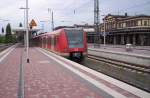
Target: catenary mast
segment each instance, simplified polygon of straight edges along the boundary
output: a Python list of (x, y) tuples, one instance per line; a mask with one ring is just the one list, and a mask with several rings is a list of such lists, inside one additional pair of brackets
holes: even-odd
[(95, 34), (94, 40), (95, 42), (93, 43), (100, 43), (100, 24), (99, 11), (99, 0), (94, 0), (94, 27), (96, 35)]

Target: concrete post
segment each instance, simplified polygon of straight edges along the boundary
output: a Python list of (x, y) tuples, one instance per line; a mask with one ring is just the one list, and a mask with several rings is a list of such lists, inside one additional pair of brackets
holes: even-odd
[(140, 45), (143, 46), (144, 44), (144, 36), (143, 35), (139, 35), (140, 37)]
[(133, 38), (133, 45), (136, 45), (136, 37), (134, 33)]
[(114, 35), (114, 40), (113, 38), (114, 44), (115, 46), (116, 44), (116, 35)]
[(121, 35), (121, 44), (125, 45), (123, 44), (125, 44), (124, 38), (124, 35)]
[(127, 36), (127, 44), (131, 43), (130, 42), (130, 38), (128, 34)]

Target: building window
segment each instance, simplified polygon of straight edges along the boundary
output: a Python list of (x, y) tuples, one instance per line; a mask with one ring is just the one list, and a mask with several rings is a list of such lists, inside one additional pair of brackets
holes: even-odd
[(127, 21), (127, 27), (131, 27), (131, 21)]
[(121, 23), (119, 23), (119, 28), (121, 28)]
[(141, 26), (141, 20), (138, 20), (138, 26)]
[(114, 22), (113, 27), (116, 28), (116, 24)]
[(139, 21), (135, 20), (135, 26), (138, 26), (138, 22)]
[(123, 28), (127, 27), (126, 26), (126, 23), (123, 23)]
[(144, 21), (144, 26), (148, 26), (148, 25), (147, 21)]

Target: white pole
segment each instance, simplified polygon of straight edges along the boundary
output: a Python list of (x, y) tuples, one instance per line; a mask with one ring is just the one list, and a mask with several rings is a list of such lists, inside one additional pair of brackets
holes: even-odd
[[(26, 21), (25, 23), (26, 19), (25, 21), (26, 17), (26, 15), (25, 17), (26, 13), (25, 15), (26, 11), (27, 10), (23, 9), (24, 11), (24, 31), (25, 29), (26, 27)], [(25, 31), (24, 32), (23, 30), (24, 34), (24, 42), (25, 52), (26, 50), (26, 36)]]
[[(26, 26), (26, 22), (25, 24), (26, 18), (26, 13), (25, 15), (26, 11), (25, 9), (27, 9), (23, 7), (19, 8), (24, 10), (24, 22), (23, 26), (25, 30)], [(26, 50), (26, 35), (24, 31), (23, 30), (24, 34), (24, 42), (25, 52)]]
[(52, 32), (54, 29), (54, 21), (53, 14), (53, 10), (52, 12)]
[[(24, 42), (25, 52), (26, 50), (26, 36), (25, 31), (23, 31), (24, 33)], [(27, 10), (23, 9), (24, 11), (24, 26), (23, 26), (25, 30), (26, 26), (25, 19), (26, 19), (25, 15), (26, 11)]]
[(24, 29), (26, 24), (25, 21), (25, 14), (26, 12), (24, 8)]
[(26, 0), (26, 38), (27, 50), (27, 63), (29, 63), (29, 32), (28, 29), (29, 31), (28, 22), (28, 0)]
[(106, 27), (105, 18), (104, 21), (104, 46), (106, 46)]

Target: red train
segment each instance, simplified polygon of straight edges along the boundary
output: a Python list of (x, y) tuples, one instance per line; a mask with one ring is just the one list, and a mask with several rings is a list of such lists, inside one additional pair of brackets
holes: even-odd
[(86, 34), (82, 29), (74, 28), (62, 28), (64, 29), (60, 29), (52, 32), (39, 35), (33, 38), (33, 41), (35, 45), (40, 47), (43, 48), (47, 49), (59, 55), (66, 57), (73, 58), (77, 58), (81, 60), (87, 55), (87, 49)]

